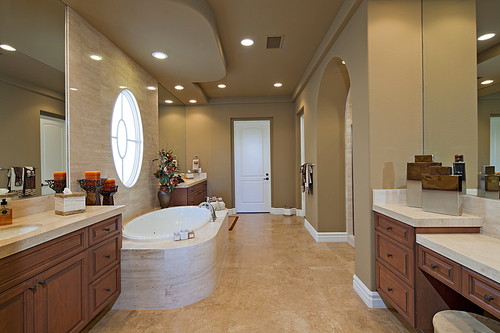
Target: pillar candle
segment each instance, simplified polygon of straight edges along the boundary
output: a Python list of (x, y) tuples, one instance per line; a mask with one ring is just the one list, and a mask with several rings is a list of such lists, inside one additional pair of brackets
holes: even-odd
[(100, 179), (100, 171), (86, 171), (85, 174), (85, 179), (88, 180), (95, 180)]
[(54, 172), (54, 180), (66, 180), (66, 172)]
[(105, 182), (104, 187), (114, 187), (116, 183), (115, 180), (116, 179), (107, 179)]

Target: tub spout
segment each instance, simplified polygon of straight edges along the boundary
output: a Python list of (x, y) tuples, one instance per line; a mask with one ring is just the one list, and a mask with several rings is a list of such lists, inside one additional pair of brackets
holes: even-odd
[(211, 222), (215, 222), (216, 218), (216, 215), (215, 210), (211, 204), (207, 202), (203, 202), (199, 204), (200, 209), (202, 207), (206, 207), (211, 213)]

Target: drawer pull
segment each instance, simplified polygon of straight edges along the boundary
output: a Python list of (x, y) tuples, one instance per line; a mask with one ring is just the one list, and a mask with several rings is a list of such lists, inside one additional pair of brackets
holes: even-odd
[(389, 292), (393, 290), (392, 288), (388, 287), (387, 289)]
[(386, 226), (387, 231), (388, 230), (391, 230), (393, 228), (390, 226)]
[(107, 293), (108, 292), (111, 291), (111, 288), (106, 288)]
[(45, 286), (46, 282), (45, 280), (41, 280), (43, 281), (39, 281), (38, 283), (43, 286), (44, 284)]
[(36, 285), (32, 285), (34, 286), (28, 287), (29, 290), (34, 291), (36, 290)]
[(111, 256), (110, 254), (106, 255), (105, 257), (109, 259)]
[(486, 295), (483, 297), (487, 300), (486, 301), (490, 302), (490, 301), (494, 300), (494, 297), (487, 295)]
[(388, 253), (387, 252), (387, 257), (392, 257), (392, 254)]
[(434, 269), (438, 268), (438, 265), (432, 264), (431, 263), (431, 268)]
[(108, 228), (104, 228), (104, 230), (109, 232), (111, 229), (109, 226)]

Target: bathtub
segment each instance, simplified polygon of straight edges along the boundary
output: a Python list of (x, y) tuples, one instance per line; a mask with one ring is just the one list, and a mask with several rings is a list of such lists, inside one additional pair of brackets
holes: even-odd
[(123, 237), (127, 239), (143, 241), (152, 241), (173, 238), (173, 233), (178, 232), (183, 229), (191, 229), (196, 231), (210, 221), (211, 212), (205, 208), (200, 208), (196, 206), (182, 206), (158, 210), (146, 214), (138, 217), (126, 224), (123, 229)]
[[(175, 241), (171, 238), (153, 240), (149, 239), (135, 239), (123, 238), (121, 253), (121, 293), (112, 309), (170, 309), (182, 307), (199, 301), (211, 294), (217, 286), (228, 245), (228, 223), (227, 210), (216, 212), (217, 218), (215, 222), (208, 222), (195, 231), (195, 238), (183, 241)], [(149, 213), (137, 219), (131, 221), (123, 226), (126, 231), (129, 224), (144, 219)], [(139, 224), (130, 229), (138, 228), (140, 233), (144, 233)], [(168, 208), (158, 212), (173, 210), (176, 208)], [(206, 211), (209, 215), (209, 210), (204, 207), (201, 211)], [(155, 232), (161, 229), (153, 228)], [(153, 233), (154, 237), (159, 233)]]

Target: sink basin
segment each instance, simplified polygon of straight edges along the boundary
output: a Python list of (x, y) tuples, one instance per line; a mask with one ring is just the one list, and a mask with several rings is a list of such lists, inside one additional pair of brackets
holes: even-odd
[(31, 232), (37, 229), (42, 225), (39, 224), (27, 224), (23, 225), (13, 226), (4, 227), (0, 227), (0, 240), (3, 240), (18, 236), (24, 234)]

